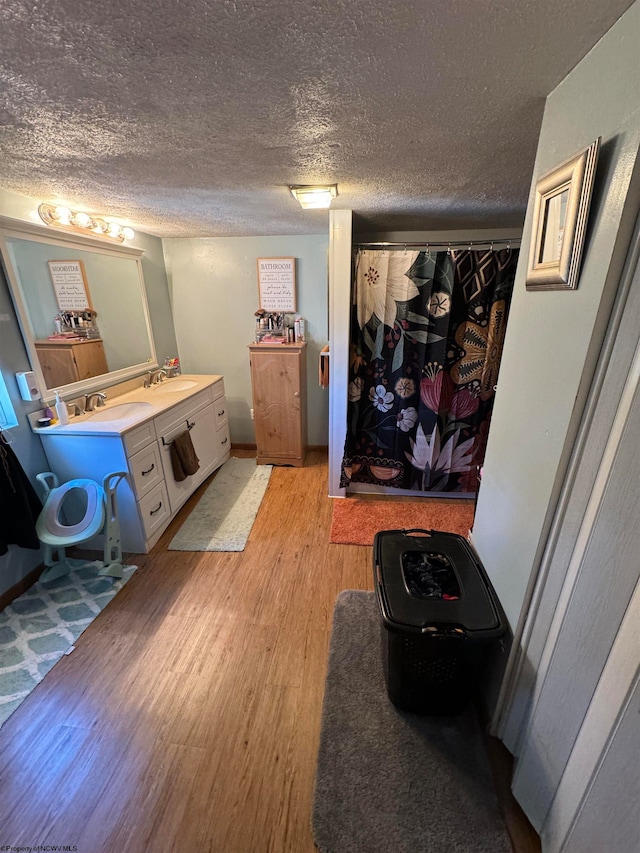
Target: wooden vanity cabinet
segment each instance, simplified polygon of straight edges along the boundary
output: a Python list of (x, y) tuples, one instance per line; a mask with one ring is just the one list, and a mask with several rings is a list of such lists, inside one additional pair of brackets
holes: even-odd
[(60, 386), (109, 373), (102, 340), (98, 338), (69, 341), (36, 341), (35, 345), (38, 357), (47, 388), (56, 388)]
[(303, 466), (307, 441), (306, 364), (306, 343), (296, 344), (257, 344), (249, 346), (257, 456), (257, 464), (263, 464)]

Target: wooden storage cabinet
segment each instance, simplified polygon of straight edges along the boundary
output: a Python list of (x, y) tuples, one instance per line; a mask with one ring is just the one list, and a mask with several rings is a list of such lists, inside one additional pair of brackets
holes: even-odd
[[(42, 434), (42, 441), (50, 467), (63, 482), (77, 477), (87, 477), (100, 482), (106, 474), (121, 470), (129, 472), (129, 484), (121, 484), (117, 494), (123, 551), (146, 554), (154, 545), (184, 502), (206, 478), (230, 457), (230, 445), (223, 380), (219, 379), (212, 385), (148, 421), (120, 435), (106, 434)], [(180, 483), (174, 481), (169, 455), (169, 441), (189, 426), (195, 450), (200, 462), (200, 470)], [(97, 540), (87, 543), (87, 547), (101, 547), (101, 543)]]
[(92, 339), (69, 341), (36, 341), (35, 345), (42, 371), (48, 388), (54, 388), (67, 384), (108, 373), (108, 368), (102, 340), (96, 338)]
[(261, 344), (249, 345), (255, 429), (257, 452), (257, 464), (266, 464), (303, 466), (307, 440), (306, 367), (306, 344)]

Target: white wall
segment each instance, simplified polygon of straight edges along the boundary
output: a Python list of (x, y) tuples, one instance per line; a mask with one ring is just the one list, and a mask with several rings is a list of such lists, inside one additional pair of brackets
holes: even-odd
[[(640, 38), (640, 2), (631, 8), (547, 98), (523, 235), (523, 245), (514, 290), (496, 400), (472, 538), (506, 611), (512, 630), (516, 628), (531, 577), (538, 565), (614, 297), (637, 209), (634, 171), (640, 140), (640, 79), (638, 53)], [(601, 136), (601, 150), (589, 219), (581, 274), (577, 291), (526, 292), (525, 279), (535, 183), (538, 178)]]
[(306, 319), (308, 391), (308, 439), (310, 445), (327, 445), (328, 421), (328, 392), (318, 387), (318, 355), (328, 339), (327, 274), (328, 233), (325, 235), (280, 237), (174, 238), (163, 240), (179, 353), (183, 372), (204, 373), (219, 373), (224, 375), (231, 438), (234, 443), (256, 443), (250, 412), (252, 401), (248, 346), (253, 341), (255, 326), (254, 312), (258, 309), (257, 257), (296, 257), (297, 309)]

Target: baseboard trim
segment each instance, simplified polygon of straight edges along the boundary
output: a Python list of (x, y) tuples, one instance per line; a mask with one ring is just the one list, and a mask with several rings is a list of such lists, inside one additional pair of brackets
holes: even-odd
[[(256, 451), (257, 447), (255, 443), (238, 443), (232, 442), (231, 449), (234, 450), (243, 450), (247, 451), (251, 450)], [(310, 445), (305, 449), (309, 452), (321, 452), (328, 453), (328, 445)]]
[(44, 564), (39, 564), (24, 577), (8, 590), (0, 595), (0, 611), (11, 604), (11, 603), (36, 583), (44, 569)]

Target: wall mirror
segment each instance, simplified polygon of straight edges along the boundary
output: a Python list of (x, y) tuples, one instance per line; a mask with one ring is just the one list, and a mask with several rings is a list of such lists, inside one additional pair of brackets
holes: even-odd
[(140, 375), (157, 365), (142, 271), (141, 250), (78, 235), (56, 232), (26, 222), (0, 217), (0, 252), (30, 361), (45, 400), (53, 399), (53, 390), (59, 390), (62, 396), (68, 398)]

